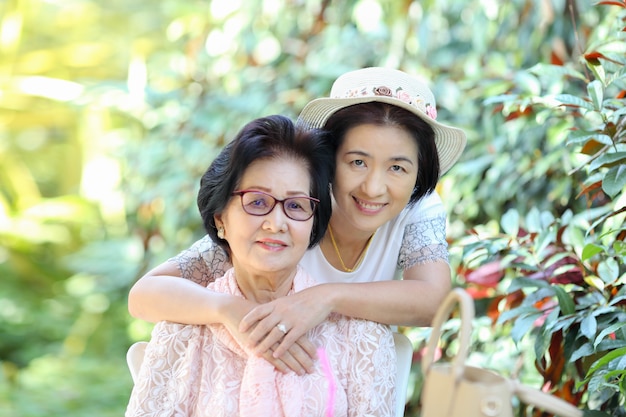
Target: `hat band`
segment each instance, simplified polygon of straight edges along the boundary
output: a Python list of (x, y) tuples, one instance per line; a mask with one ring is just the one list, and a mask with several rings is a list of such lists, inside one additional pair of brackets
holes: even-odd
[(397, 99), (414, 107), (435, 121), (437, 117), (437, 111), (434, 105), (426, 101), (420, 95), (412, 96), (400, 87), (399, 87), (394, 91), (390, 88), (386, 86), (364, 86), (345, 91), (343, 95), (335, 95), (334, 98), (354, 98), (377, 97), (388, 97)]

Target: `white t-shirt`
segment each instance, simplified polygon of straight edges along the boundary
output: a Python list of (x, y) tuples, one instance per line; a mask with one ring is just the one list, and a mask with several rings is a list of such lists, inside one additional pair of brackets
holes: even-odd
[[(432, 193), (411, 206), (406, 208), (396, 217), (378, 229), (362, 262), (354, 271), (349, 273), (335, 269), (325, 259), (319, 246), (307, 251), (301, 263), (302, 267), (317, 281), (321, 283), (352, 282), (368, 282), (401, 279), (403, 271), (415, 265), (436, 261), (448, 261), (446, 234), (446, 212), (440, 198), (436, 193)], [(205, 286), (216, 278), (221, 276), (232, 266), (223, 250), (206, 234), (204, 237), (170, 260), (178, 265), (182, 276)]]
[(376, 232), (361, 264), (352, 272), (345, 272), (334, 268), (325, 258), (319, 246), (307, 251), (301, 263), (302, 267), (319, 282), (329, 283), (348, 282), (363, 282), (382, 281), (402, 278), (402, 272), (412, 266), (423, 263), (438, 260), (448, 260), (446, 233), (446, 213), (439, 196), (434, 193), (423, 198), (414, 205), (406, 208), (396, 217), (379, 228)]

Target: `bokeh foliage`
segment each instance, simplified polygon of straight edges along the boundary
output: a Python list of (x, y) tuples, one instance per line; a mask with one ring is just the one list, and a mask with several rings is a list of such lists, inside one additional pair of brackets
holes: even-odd
[[(461, 162), (441, 181), (440, 191), (450, 212), (450, 233), (458, 285), (468, 285), (462, 240), (470, 230), (485, 230), (484, 240), (507, 247), (507, 241), (498, 241), (499, 225), (514, 223), (510, 219), (560, 218), (567, 213), (585, 213), (589, 200), (576, 198), (590, 173), (581, 171), (579, 151), (565, 146), (578, 115), (554, 117), (554, 109), (533, 100), (558, 93), (579, 94), (587, 80), (569, 80), (547, 71), (532, 72), (538, 63), (580, 67), (581, 54), (608, 37), (622, 43), (616, 23), (625, 16), (617, 6), (594, 5), (582, 0), (440, 1), (380, 0), (246, 0), (179, 2), (64, 0), (57, 1), (7, 0), (0, 4), (0, 409), (1, 415), (122, 415), (131, 385), (123, 356), (130, 342), (147, 337), (150, 326), (130, 319), (126, 310), (126, 295), (133, 282), (150, 267), (175, 254), (203, 234), (194, 201), (199, 177), (217, 151), (247, 120), (279, 112), (294, 118), (308, 100), (328, 94), (333, 78), (347, 70), (371, 65), (394, 66), (429, 79), (438, 99), (439, 119), (466, 129), (470, 140)], [(533, 368), (532, 344), (524, 337), (514, 346), (505, 323), (493, 325), (485, 315), (480, 328), (476, 360), (499, 369), (511, 369), (511, 361), (521, 357), (526, 381), (542, 383)], [(415, 416), (417, 396), (406, 413)], [(623, 262), (618, 262), (618, 273), (623, 275)], [(598, 128), (598, 121), (583, 128)]]

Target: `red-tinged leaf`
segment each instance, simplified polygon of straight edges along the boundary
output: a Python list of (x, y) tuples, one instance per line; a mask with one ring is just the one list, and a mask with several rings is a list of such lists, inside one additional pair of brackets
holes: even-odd
[(525, 296), (524, 292), (520, 289), (521, 290), (516, 290), (515, 292), (508, 294), (506, 298), (507, 302), (510, 307), (510, 308), (514, 308), (519, 307), (522, 303), (525, 297)]
[(493, 114), (497, 114), (501, 113), (504, 108), (504, 105), (502, 104), (498, 104), (493, 107), (492, 115)]
[(553, 65), (563, 66), (564, 65), (564, 61), (563, 60), (559, 55), (558, 53), (553, 50), (554, 51), (551, 51), (550, 59), (550, 63)]
[(601, 189), (602, 183), (601, 181), (598, 181), (582, 189), (578, 195), (577, 194), (577, 198), (579, 198), (583, 195), (587, 195), (591, 194), (592, 191), (596, 190)]
[(588, 61), (598, 61), (598, 59), (603, 58), (605, 58), (605, 56), (601, 53), (595, 51), (585, 54), (584, 53), (584, 58)]
[(608, 1), (604, 0), (606, 1), (601, 1), (596, 4), (601, 5), (610, 5), (617, 6), (621, 7), (626, 8), (626, 2), (614, 1)]
[(499, 261), (494, 261), (489, 263), (482, 265), (476, 269), (466, 274), (465, 277), (466, 282), (480, 286), (491, 288), (495, 288), (503, 277), (504, 276), (504, 272)]
[[(622, 99), (626, 97), (626, 90), (621, 90), (616, 96), (617, 99)], [(626, 31), (626, 28), (625, 29)]]
[(535, 362), (535, 366), (537, 370), (541, 376), (544, 376), (546, 367), (546, 360), (544, 356), (543, 356), (539, 358), (536, 358)]
[(588, 155), (593, 155), (595, 154), (604, 147), (604, 144), (594, 139), (589, 139), (581, 149), (581, 153)]
[(493, 294), (493, 290), (487, 287), (475, 286), (469, 286), (465, 288), (465, 290), (473, 299), (477, 300), (482, 299), (489, 298), (494, 295)]
[(527, 107), (523, 110), (514, 111), (507, 116), (505, 120), (508, 121), (514, 120), (521, 117), (527, 116), (533, 113), (531, 107)]
[(534, 303), (534, 307), (539, 310), (551, 311), (552, 310), (559, 304), (551, 298), (550, 297), (546, 297)]
[(553, 284), (574, 284), (581, 285), (584, 281), (584, 277), (582, 272), (579, 267), (574, 267), (573, 269), (564, 273), (554, 276), (548, 281)]
[(500, 311), (498, 307), (500, 303), (500, 301), (505, 297), (503, 296), (497, 296), (492, 299), (488, 306), (486, 310), (486, 314), (491, 320), (494, 325), (497, 321), (500, 315)]
[(559, 259), (550, 256), (541, 262), (541, 269), (538, 271), (526, 276), (526, 278), (533, 279), (538, 279), (545, 280), (552, 284), (558, 283), (563, 284), (573, 283), (574, 284), (582, 284), (584, 281), (582, 272), (578, 265), (578, 260), (570, 256), (565, 256)]
[(561, 331), (559, 331), (552, 334), (551, 342), (549, 348), (550, 362), (544, 375), (544, 381), (552, 386), (557, 386), (562, 377), (565, 364), (565, 356), (563, 353), (563, 337)]
[(576, 382), (573, 378), (564, 381), (563, 385), (552, 394), (573, 405), (579, 404), (584, 391), (576, 388)]

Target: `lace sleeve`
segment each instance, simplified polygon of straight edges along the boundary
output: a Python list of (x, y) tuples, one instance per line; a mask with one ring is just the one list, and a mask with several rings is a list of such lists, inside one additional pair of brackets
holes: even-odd
[(183, 278), (188, 279), (201, 285), (206, 286), (217, 278), (223, 276), (228, 269), (232, 266), (229, 260), (228, 254), (207, 235), (190, 247), (168, 261), (176, 264)]
[(348, 349), (352, 358), (348, 372), (348, 381), (347, 390), (349, 417), (372, 416), (393, 416), (395, 408), (396, 357), (392, 332), (388, 326), (369, 321), (357, 319), (349, 319), (349, 342)]
[(446, 216), (444, 212), (434, 216), (420, 219), (416, 222), (406, 225), (398, 260), (398, 269), (406, 270), (416, 265), (431, 262), (442, 261), (448, 263), (448, 254), (446, 236)]

